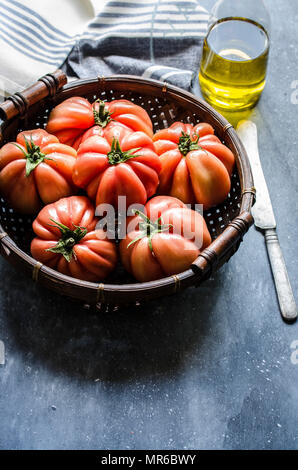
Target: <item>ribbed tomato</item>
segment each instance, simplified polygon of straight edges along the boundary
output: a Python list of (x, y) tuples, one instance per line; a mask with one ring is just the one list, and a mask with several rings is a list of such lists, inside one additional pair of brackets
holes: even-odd
[(211, 243), (211, 238), (204, 219), (199, 213), (188, 208), (184, 203), (177, 199), (169, 196), (155, 196), (145, 205), (146, 213), (136, 212), (136, 216), (128, 220), (128, 233), (126, 237), (120, 244), (120, 254), (122, 262), (127, 271), (133, 274), (136, 279), (142, 282), (150, 281), (179, 273), (189, 268), (192, 262), (196, 259), (200, 252)]
[(153, 143), (151, 138), (143, 132), (133, 132), (122, 126), (107, 128), (104, 136), (94, 135), (83, 142), (80, 146), (76, 163), (74, 167), (73, 180), (76, 185), (86, 190), (90, 198), (96, 201), (96, 205), (105, 203), (118, 207), (118, 196), (125, 196), (127, 207), (134, 203), (145, 204), (148, 198), (155, 194), (159, 181), (158, 177), (161, 167), (161, 163), (158, 156), (155, 152)]
[(72, 180), (72, 173), (77, 154), (75, 150), (71, 147), (60, 143), (57, 137), (49, 134), (44, 129), (36, 129), (19, 133), (15, 142), (8, 143), (3, 146), (0, 151), (0, 191), (15, 210), (22, 213), (32, 214), (37, 212), (43, 204), (47, 204), (55, 201), (63, 197), (69, 196), (75, 193), (76, 189)]
[(94, 207), (88, 198), (83, 196), (72, 196), (48, 205), (42, 209), (33, 223), (33, 229), (36, 235), (31, 244), (31, 253), (34, 258), (44, 264), (62, 273), (82, 280), (98, 282), (103, 280), (115, 267), (117, 260), (117, 252), (115, 242), (108, 240), (105, 232), (100, 229), (96, 230), (97, 219), (94, 214)]
[(235, 160), (234, 156), (230, 149), (226, 146), (215, 136), (213, 127), (207, 123), (200, 123), (194, 126), (180, 122), (176, 122), (168, 128), (158, 131), (153, 138), (156, 151), (160, 157), (162, 168), (159, 176), (160, 180), (159, 193), (174, 196), (186, 203), (201, 203), (205, 209), (223, 202), (229, 193), (231, 184), (230, 178)]
[(72, 97), (67, 99), (55, 107), (51, 112), (47, 126), (47, 131), (57, 136), (61, 142), (72, 146), (77, 149), (85, 132), (94, 126), (96, 126), (95, 132), (104, 135), (106, 128), (113, 127), (114, 122), (122, 124), (131, 130), (136, 131), (142, 131), (150, 137), (153, 137), (152, 123), (146, 111), (141, 107), (128, 100), (116, 100), (109, 102), (104, 102), (97, 99), (92, 105), (87, 99), (80, 97)]

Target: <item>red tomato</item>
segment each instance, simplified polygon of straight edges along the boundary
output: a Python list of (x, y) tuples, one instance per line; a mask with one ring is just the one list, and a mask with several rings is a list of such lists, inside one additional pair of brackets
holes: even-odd
[(139, 213), (128, 221), (127, 237), (120, 244), (120, 254), (122, 262), (126, 270), (134, 275), (137, 280), (144, 282), (153, 280), (179, 273), (189, 268), (192, 262), (196, 259), (200, 252), (211, 243), (211, 238), (204, 219), (199, 213), (188, 208), (178, 199), (168, 196), (156, 196), (145, 205), (146, 214)]
[(77, 149), (85, 132), (96, 125), (95, 135), (99, 132), (104, 135), (106, 129), (112, 126), (114, 122), (122, 124), (126, 127), (134, 131), (142, 131), (151, 137), (153, 136), (152, 123), (147, 113), (144, 109), (130, 101), (126, 100), (116, 100), (109, 102), (104, 102), (97, 99), (92, 105), (87, 99), (80, 97), (72, 97), (57, 105), (51, 112), (47, 126), (47, 131), (57, 136), (61, 142), (73, 146)]
[(107, 239), (106, 233), (102, 230), (96, 230), (97, 219), (94, 214), (94, 208), (89, 199), (83, 196), (72, 196), (48, 205), (42, 209), (33, 223), (33, 229), (36, 235), (31, 244), (31, 253), (34, 258), (44, 264), (62, 273), (82, 280), (98, 282), (103, 280), (115, 267), (117, 260), (117, 252), (115, 242)]
[(177, 122), (168, 128), (157, 132), (153, 138), (156, 151), (160, 157), (162, 165), (162, 169), (159, 177), (160, 179), (159, 194), (169, 194), (180, 199), (186, 203), (198, 203), (203, 204), (205, 209), (223, 202), (229, 193), (231, 184), (230, 178), (235, 160), (233, 153), (215, 136), (213, 127), (207, 123), (200, 123), (194, 126)]
[(149, 136), (142, 132), (132, 132), (121, 125), (106, 129), (104, 137), (97, 135), (91, 137), (84, 141), (80, 146), (76, 163), (73, 174), (73, 180), (76, 185), (86, 190), (90, 198), (96, 201), (96, 205), (107, 203), (118, 207), (118, 196), (126, 196), (127, 207), (134, 203), (145, 204), (148, 198), (155, 194), (159, 182), (158, 177), (161, 167), (160, 159), (155, 152), (152, 140)]
[(41, 208), (42, 204), (47, 204), (55, 201), (63, 197), (72, 195), (76, 190), (72, 180), (72, 173), (77, 154), (75, 150), (69, 146), (60, 143), (56, 136), (48, 134), (43, 128), (19, 133), (15, 143), (8, 143), (1, 148), (0, 153), (0, 191), (16, 211), (23, 213), (32, 214), (37, 212)]

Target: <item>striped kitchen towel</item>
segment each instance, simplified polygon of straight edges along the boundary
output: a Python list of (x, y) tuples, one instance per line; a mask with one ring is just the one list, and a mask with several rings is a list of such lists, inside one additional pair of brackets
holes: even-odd
[(87, 0), (0, 0), (0, 47), (1, 55), (0, 78), (0, 88), (2, 95), (16, 92), (30, 85), (43, 75), (54, 70), (62, 65), (74, 45), (80, 36), (86, 29), (88, 24), (95, 17), (96, 3)]
[(23, 89), (44, 74), (50, 72), (59, 67), (63, 67), (69, 77), (86, 78), (92, 76), (119, 73), (132, 74), (155, 78), (173, 83), (188, 89), (192, 79), (198, 68), (201, 44), (207, 29), (208, 13), (199, 4), (197, 0), (44, 0), (0, 0), (0, 40), (1, 54), (0, 89), (7, 94)]
[(200, 58), (202, 42), (206, 33), (209, 16), (206, 10), (201, 7), (198, 0), (111, 0), (105, 2), (104, 8), (90, 24), (84, 33), (76, 43), (63, 66), (68, 75), (74, 77), (86, 78), (91, 76), (117, 74), (130, 74), (154, 78), (180, 86), (186, 89), (190, 89), (192, 81), (197, 74)]

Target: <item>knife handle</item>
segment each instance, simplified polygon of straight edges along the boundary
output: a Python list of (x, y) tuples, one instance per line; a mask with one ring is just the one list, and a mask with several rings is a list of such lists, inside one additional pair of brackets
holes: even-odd
[(281, 314), (284, 320), (288, 322), (292, 322), (296, 320), (297, 316), (297, 309), (293, 293), (289, 279), (283, 255), (281, 249), (276, 231), (276, 229), (267, 229), (265, 232), (265, 237), (266, 245), (273, 275), (277, 294), (279, 302)]

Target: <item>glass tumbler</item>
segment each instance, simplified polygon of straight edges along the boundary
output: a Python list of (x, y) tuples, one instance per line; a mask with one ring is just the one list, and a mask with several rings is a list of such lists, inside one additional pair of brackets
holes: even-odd
[(257, 102), (265, 86), (267, 65), (269, 52), (269, 39), (270, 19), (269, 14), (262, 0), (219, 0), (212, 11), (207, 34), (204, 42), (200, 67), (199, 80), (202, 93), (205, 99), (214, 107), (229, 111), (238, 111), (253, 107)]

